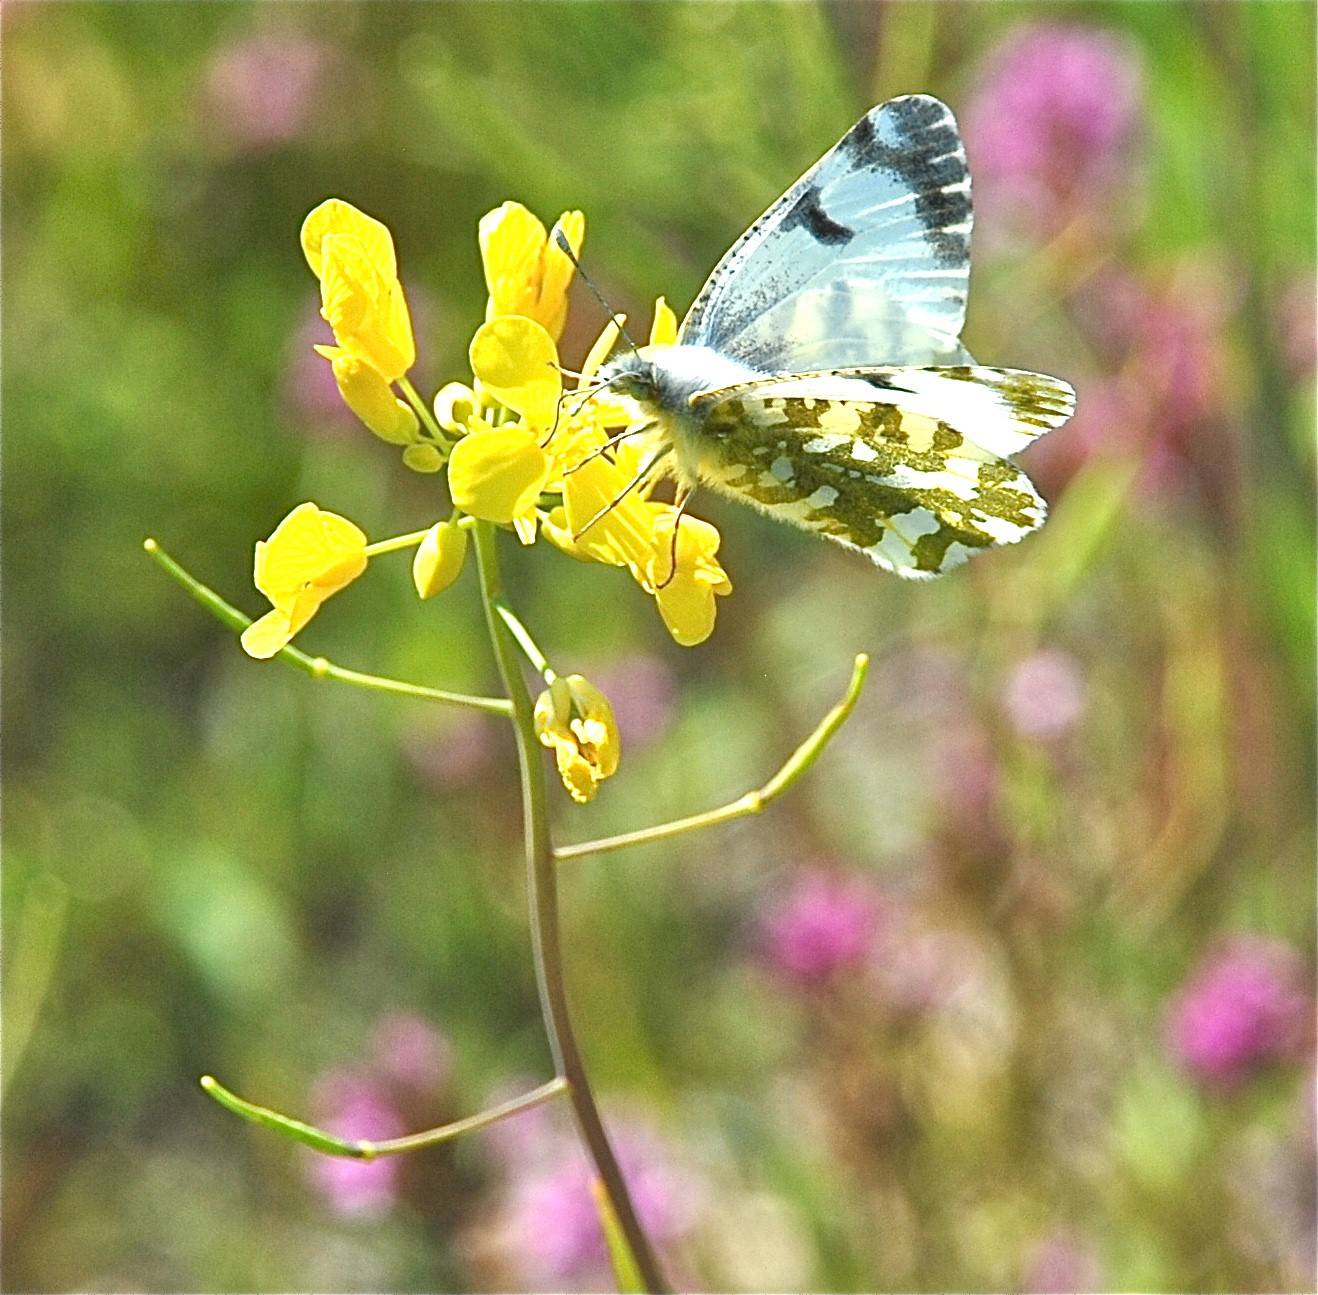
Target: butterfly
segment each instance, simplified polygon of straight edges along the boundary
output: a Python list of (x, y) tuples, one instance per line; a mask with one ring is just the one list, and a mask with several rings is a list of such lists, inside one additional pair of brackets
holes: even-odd
[(881, 567), (913, 579), (938, 576), (982, 549), (1017, 541), (1044, 521), (1046, 506), (1024, 473), (1007, 458), (1073, 414), (1075, 395), (1069, 384), (1047, 375), (977, 365), (959, 341), (966, 310), (972, 213), (970, 175), (953, 113), (935, 97), (913, 94), (876, 105), (748, 229), (720, 260), (683, 321), (675, 345), (635, 348), (599, 370), (599, 382), (637, 402), (659, 445), (645, 466), (672, 472), (687, 493), (700, 483), (866, 555)]

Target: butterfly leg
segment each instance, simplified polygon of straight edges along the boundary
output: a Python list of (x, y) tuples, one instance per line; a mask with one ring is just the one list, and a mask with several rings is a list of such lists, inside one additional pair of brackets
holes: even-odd
[(564, 476), (572, 474), (624, 440), (632, 436), (641, 434), (652, 430), (657, 424), (652, 421), (639, 427), (626, 429), (609, 437), (607, 441), (593, 450), (581, 460), (570, 468), (564, 470)]
[(679, 490), (670, 546), (670, 571), (663, 581), (656, 586), (656, 591), (666, 588), (675, 577), (677, 570), (677, 558), (679, 531), (682, 520), (689, 503), (696, 493), (695, 487)]
[(619, 493), (602, 508), (595, 513), (572, 538), (577, 541), (599, 521), (621, 503), (626, 496), (649, 478), (650, 474), (660, 461), (672, 452), (671, 446), (663, 446), (650, 457), (633, 478)]

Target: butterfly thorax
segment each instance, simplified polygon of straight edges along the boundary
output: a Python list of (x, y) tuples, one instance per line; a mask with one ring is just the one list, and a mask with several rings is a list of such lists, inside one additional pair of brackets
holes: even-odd
[(639, 405), (645, 420), (654, 423), (661, 438), (673, 448), (677, 473), (691, 485), (702, 476), (702, 468), (715, 448), (709, 441), (698, 399), (701, 394), (765, 377), (762, 372), (707, 347), (677, 344), (670, 346), (651, 345), (626, 353), (600, 370), (599, 376), (613, 392), (629, 397)]

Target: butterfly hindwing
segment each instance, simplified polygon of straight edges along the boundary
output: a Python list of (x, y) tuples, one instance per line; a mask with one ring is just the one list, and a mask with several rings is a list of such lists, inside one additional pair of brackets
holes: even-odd
[(969, 358), (957, 341), (964, 323), (972, 216), (969, 174), (955, 121), (947, 106), (929, 96), (915, 95), (892, 100), (871, 110), (749, 229), (720, 261), (683, 323), (681, 342), (711, 348), (766, 373), (835, 368), (883, 358), (902, 364), (965, 363)]
[(703, 394), (692, 403), (701, 420), (701, 477), (718, 489), (751, 502), (770, 514), (863, 552), (881, 566), (909, 577), (928, 578), (950, 569), (979, 549), (1014, 542), (1043, 523), (1046, 507), (1023, 472), (1001, 456), (1068, 417), (1074, 400), (1068, 385), (1042, 375), (963, 367), (947, 369), (885, 368), (784, 376)]

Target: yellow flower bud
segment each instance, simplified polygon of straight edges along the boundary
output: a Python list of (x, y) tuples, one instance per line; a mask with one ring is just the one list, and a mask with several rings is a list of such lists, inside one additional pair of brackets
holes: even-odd
[(553, 424), (562, 392), (562, 381), (555, 344), (548, 332), (533, 320), (516, 314), (491, 318), (477, 330), (468, 352), (472, 371), (486, 392), (537, 427), (548, 428)]
[(438, 472), (443, 466), (444, 461), (441, 453), (435, 445), (423, 442), (408, 446), (403, 452), (402, 457), (403, 464), (413, 471), (424, 474), (432, 474)]
[(250, 625), (241, 636), (242, 647), (252, 656), (263, 660), (278, 652), (309, 622), (324, 601), (358, 577), (367, 568), (366, 535), (348, 520), (307, 501), (294, 509), (281, 521), (268, 540), (256, 543), (254, 581), (258, 589), (270, 600), (274, 609)]
[(454, 522), (440, 522), (430, 528), (416, 551), (412, 568), (413, 581), (420, 599), (428, 599), (445, 590), (456, 581), (463, 567), (467, 549), (468, 539), (466, 530)]
[(419, 424), (416, 415), (407, 404), (395, 396), (390, 386), (375, 368), (366, 361), (340, 348), (317, 346), (316, 351), (330, 359), (335, 379), (345, 403), (374, 434), (392, 444), (409, 445), (417, 439)]
[(585, 803), (594, 797), (599, 783), (617, 770), (620, 753), (620, 739), (610, 704), (604, 695), (579, 674), (557, 678), (537, 700), (534, 709), (535, 728), (541, 744), (554, 750), (558, 771), (566, 789), (576, 802)]
[(456, 507), (473, 516), (500, 524), (508, 524), (519, 518), (533, 517), (538, 497), (550, 473), (551, 460), (532, 435), (518, 424), (490, 428), (475, 420), (473, 431), (455, 446), (450, 457), (448, 477), (450, 494)]

